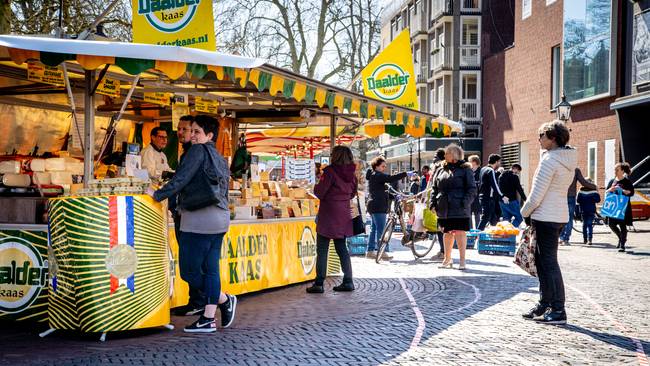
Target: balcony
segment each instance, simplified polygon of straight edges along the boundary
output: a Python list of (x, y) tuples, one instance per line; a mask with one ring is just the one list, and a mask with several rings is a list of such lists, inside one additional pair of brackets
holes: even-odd
[(446, 102), (437, 102), (432, 103), (431, 108), (431, 114), (435, 114), (449, 118), (451, 118), (453, 113), (453, 106), (452, 102), (448, 101)]
[(430, 76), (433, 76), (434, 73), (443, 70), (451, 70), (453, 66), (452, 57), (451, 51), (444, 48), (440, 48), (437, 52), (433, 53), (431, 57), (432, 61), (432, 66)]
[(461, 12), (466, 12), (477, 13), (481, 11), (481, 7), (480, 0), (462, 0), (461, 7)]
[(453, 15), (453, 0), (431, 0), (431, 19), (430, 26), (432, 27), (439, 18), (446, 15)]
[(427, 82), (427, 77), (429, 74), (428, 65), (427, 63), (423, 63), (420, 67), (419, 72), (416, 76), (416, 84), (426, 84)]
[(460, 46), (460, 67), (480, 67), (480, 46)]
[(480, 100), (472, 99), (473, 100), (467, 99), (461, 99), (459, 103), (460, 105), (460, 119), (464, 121), (480, 121), (481, 118), (480, 113)]

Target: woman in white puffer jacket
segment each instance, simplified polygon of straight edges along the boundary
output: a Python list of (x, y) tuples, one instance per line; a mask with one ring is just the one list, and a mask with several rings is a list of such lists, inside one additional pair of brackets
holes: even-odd
[(540, 302), (527, 313), (523, 314), (524, 318), (550, 324), (565, 324), (567, 319), (565, 308), (565, 295), (563, 279), (557, 258), (560, 233), (565, 224), (570, 220), (568, 208), (566, 204), (568, 187), (572, 183), (577, 163), (577, 154), (576, 150), (567, 145), (570, 137), (569, 130), (563, 122), (557, 120), (543, 125), (539, 128), (539, 141), (543, 154), (534, 176), (530, 195), (521, 210), (522, 216), (534, 227), (537, 240), (537, 250), (535, 254), (535, 258), (540, 286)]

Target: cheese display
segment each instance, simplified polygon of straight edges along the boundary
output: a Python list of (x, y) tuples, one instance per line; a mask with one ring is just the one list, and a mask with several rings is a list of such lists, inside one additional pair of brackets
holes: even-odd
[(19, 161), (9, 160), (11, 161), (4, 161), (0, 162), (0, 174), (19, 174), (21, 171), (21, 165)]

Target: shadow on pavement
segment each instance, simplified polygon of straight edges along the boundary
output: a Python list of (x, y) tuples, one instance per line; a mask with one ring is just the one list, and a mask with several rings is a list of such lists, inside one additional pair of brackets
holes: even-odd
[[(594, 331), (583, 327), (570, 324), (567, 325), (563, 326), (563, 328), (574, 332), (584, 334), (589, 336), (599, 341), (612, 345), (616, 346), (631, 352), (636, 352), (637, 348), (634, 342), (629, 338), (625, 336), (617, 335), (613, 334)], [(639, 340), (645, 350), (650, 349), (650, 342), (641, 340)]]

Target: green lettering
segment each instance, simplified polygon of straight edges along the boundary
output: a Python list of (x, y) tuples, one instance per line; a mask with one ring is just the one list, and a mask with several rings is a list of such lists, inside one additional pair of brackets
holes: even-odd
[(5, 266), (1, 267), (0, 268), (0, 284), (10, 284), (11, 282), (11, 277), (12, 271), (11, 267)]
[(239, 283), (239, 280), (237, 270), (237, 262), (230, 262), (228, 263), (229, 267), (229, 273), (230, 277), (229, 282), (230, 284), (234, 284)]
[(27, 280), (27, 284), (30, 285), (35, 286), (39, 286), (40, 284), (38, 280), (40, 276), (40, 272), (39, 268), (30, 268), (29, 270), (29, 274)]
[(255, 279), (258, 280), (261, 278), (261, 265), (262, 267), (261, 259), (257, 259), (256, 262), (256, 272)]
[(255, 280), (255, 274), (253, 270), (253, 265), (251, 260), (247, 260), (249, 261), (246, 261), (246, 276), (249, 281)]

